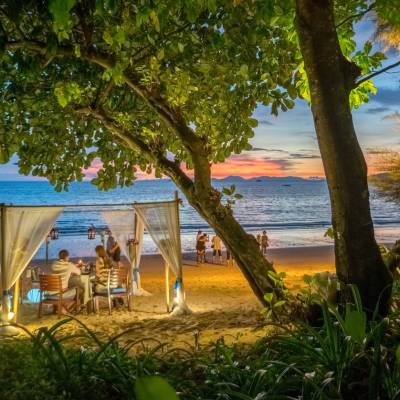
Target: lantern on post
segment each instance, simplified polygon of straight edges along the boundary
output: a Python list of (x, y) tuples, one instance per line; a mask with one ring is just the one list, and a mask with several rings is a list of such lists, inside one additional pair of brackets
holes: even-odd
[(49, 235), (51, 240), (57, 240), (59, 237), (59, 232), (57, 228), (52, 228), (50, 231)]
[(96, 236), (96, 230), (94, 226), (92, 226), (88, 229), (87, 236), (89, 240), (94, 240)]
[(105, 238), (107, 234), (108, 233), (104, 230), (101, 230), (100, 232), (101, 242), (103, 246), (104, 248), (105, 246)]
[(135, 235), (133, 234), (129, 234), (128, 236), (127, 245), (128, 247), (133, 245), (137, 245), (138, 243), (139, 242), (135, 239)]
[(49, 253), (49, 245), (51, 241), (51, 240), (55, 240), (59, 239), (59, 233), (58, 229), (53, 227), (46, 238), (46, 243), (45, 241), (46, 247), (46, 265), (48, 265)]

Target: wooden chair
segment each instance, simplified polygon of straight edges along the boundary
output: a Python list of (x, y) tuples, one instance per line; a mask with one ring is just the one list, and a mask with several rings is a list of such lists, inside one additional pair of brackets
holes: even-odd
[[(62, 309), (64, 305), (68, 305), (75, 304), (76, 313), (78, 311), (80, 306), (79, 295), (79, 288), (70, 288), (62, 289), (62, 283), (61, 276), (55, 274), (51, 275), (39, 275), (40, 289), (40, 298), (38, 316), (40, 319), (42, 315), (42, 304), (51, 304), (55, 307), (57, 307), (58, 316), (60, 319)], [(75, 294), (71, 295), (66, 293), (71, 291), (75, 289)]]
[(20, 284), (19, 301), (22, 305), (24, 299), (32, 289), (38, 289), (38, 295), (35, 303), (38, 303), (39, 299), (40, 281), (39, 283), (40, 267), (36, 266), (29, 266), (20, 277)]
[(97, 313), (99, 309), (98, 300), (99, 297), (107, 297), (108, 303), (109, 313), (111, 316), (112, 310), (112, 300), (116, 298), (125, 298), (127, 307), (129, 308), (130, 292), (129, 287), (128, 270), (123, 267), (119, 267), (108, 270), (107, 286), (102, 286), (96, 285), (93, 295), (93, 306), (96, 313)]

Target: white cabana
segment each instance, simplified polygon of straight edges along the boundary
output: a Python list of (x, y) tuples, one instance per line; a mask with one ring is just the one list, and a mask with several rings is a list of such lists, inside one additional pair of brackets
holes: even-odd
[[(154, 241), (166, 263), (166, 277), (167, 307), (169, 312), (171, 305), (169, 299), (169, 269), (176, 275), (174, 302), (171, 309), (174, 314), (191, 312), (186, 304), (182, 273), (182, 263), (179, 216), (179, 199), (176, 193), (176, 200), (164, 202), (144, 203), (135, 203), (131, 205), (132, 209), (106, 211), (102, 213), (108, 225), (121, 247), (122, 253), (130, 260), (131, 272), (131, 284), (130, 290), (133, 295), (145, 295), (149, 294), (141, 287), (140, 278), (140, 263), (144, 229), (146, 229)], [(15, 284), (14, 312), (18, 304), (18, 283), (21, 275), (47, 236), (51, 228), (64, 208), (73, 206), (12, 206), (0, 205), (1, 209), (0, 222), (1, 227), (0, 232), (1, 254), (0, 263), (2, 303), (1, 324), (6, 325), (10, 317), (10, 290)]]
[[(2, 304), (1, 322), (4, 324), (9, 320), (9, 292), (14, 285), (18, 283), (20, 276), (39, 248), (47, 236), (49, 231), (62, 211), (64, 207), (22, 207), (1, 205), (1, 233), (0, 237), (1, 247), (1, 282)], [(18, 302), (14, 302), (16, 307)]]
[[(138, 296), (149, 295), (149, 293), (142, 288), (140, 277), (140, 263), (143, 240), (144, 228), (149, 233), (160, 252), (166, 264), (166, 282), (167, 306), (168, 312), (171, 308), (174, 314), (189, 312), (185, 298), (182, 273), (182, 260), (180, 234), (179, 211), (179, 200), (177, 196), (174, 201), (143, 203), (133, 203), (133, 210), (117, 210), (103, 211), (102, 214), (109, 228), (120, 245), (123, 254), (127, 257), (130, 262), (131, 272), (131, 294)], [(175, 294), (172, 305), (170, 304), (169, 271), (171, 269), (176, 278), (174, 288)]]

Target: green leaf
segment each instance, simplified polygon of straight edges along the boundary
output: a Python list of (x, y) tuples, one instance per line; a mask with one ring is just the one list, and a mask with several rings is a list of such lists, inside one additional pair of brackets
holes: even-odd
[(255, 128), (258, 126), (258, 120), (253, 118), (249, 118), (248, 120), (249, 124), (250, 127)]
[(157, 53), (157, 58), (159, 61), (163, 60), (163, 59), (165, 55), (165, 53), (164, 49), (160, 49)]
[(395, 355), (396, 361), (397, 364), (400, 365), (400, 345), (398, 345), (396, 349)]
[(153, 9), (150, 13), (150, 19), (157, 32), (160, 32), (160, 24), (159, 19), (157, 14)]
[(269, 293), (265, 293), (264, 295), (264, 299), (268, 304), (272, 304), (271, 303), (273, 299), (273, 293), (271, 292), (267, 292)]
[(70, 11), (74, 6), (77, 0), (50, 0), (48, 5), (49, 10), (52, 15), (54, 22), (54, 30), (58, 35), (60, 39), (64, 38), (68, 38), (69, 35), (66, 32), (70, 25)]
[(324, 237), (329, 237), (331, 239), (335, 239), (335, 232), (333, 228), (334, 227), (329, 227), (326, 231), (324, 235)]
[(279, 308), (285, 305), (286, 303), (286, 301), (284, 300), (280, 300), (275, 303), (273, 305), (274, 308)]
[(138, 400), (179, 400), (179, 398), (174, 390), (165, 379), (157, 376), (151, 377), (145, 377), (137, 378), (135, 386), (135, 394)]
[(345, 330), (347, 335), (351, 336), (354, 341), (358, 343), (362, 343), (366, 335), (366, 316), (364, 312), (355, 310), (348, 309), (346, 310), (346, 314), (344, 324)]
[(242, 77), (247, 79), (248, 77), (248, 66), (247, 64), (243, 64), (243, 66), (242, 64), (239, 70), (239, 73)]
[(178, 45), (178, 49), (182, 54), (183, 52), (185, 47), (184, 44), (183, 44), (179, 42)]

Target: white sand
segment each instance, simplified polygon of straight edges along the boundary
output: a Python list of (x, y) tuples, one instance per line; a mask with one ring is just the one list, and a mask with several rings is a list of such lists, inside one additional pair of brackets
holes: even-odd
[[(98, 315), (78, 315), (79, 319), (102, 336), (110, 336), (129, 329), (135, 329), (125, 336), (125, 340), (144, 338), (150, 338), (169, 343), (183, 342), (193, 344), (195, 332), (199, 332), (201, 344), (206, 344), (224, 335), (226, 341), (231, 341), (238, 337), (244, 342), (251, 342), (263, 336), (267, 330), (261, 311), (261, 307), (238, 268), (209, 264), (198, 266), (192, 261), (186, 261), (184, 267), (184, 279), (188, 304), (193, 312), (190, 316), (172, 317), (166, 313), (164, 272), (163, 262), (160, 256), (144, 256), (141, 269), (142, 286), (153, 295), (149, 297), (134, 297), (134, 311), (128, 312), (125, 308), (116, 310), (109, 316), (105, 304)], [(275, 249), (269, 251), (268, 258), (273, 260), (276, 269), (287, 273), (286, 285), (295, 290), (301, 288), (303, 275), (333, 269), (333, 248), (328, 246), (318, 247)], [(57, 322), (57, 316), (50, 314), (46, 315), (39, 321), (37, 317), (37, 305), (22, 305), (18, 321), (31, 330)], [(80, 329), (72, 322), (65, 331), (69, 334), (75, 333)]]

